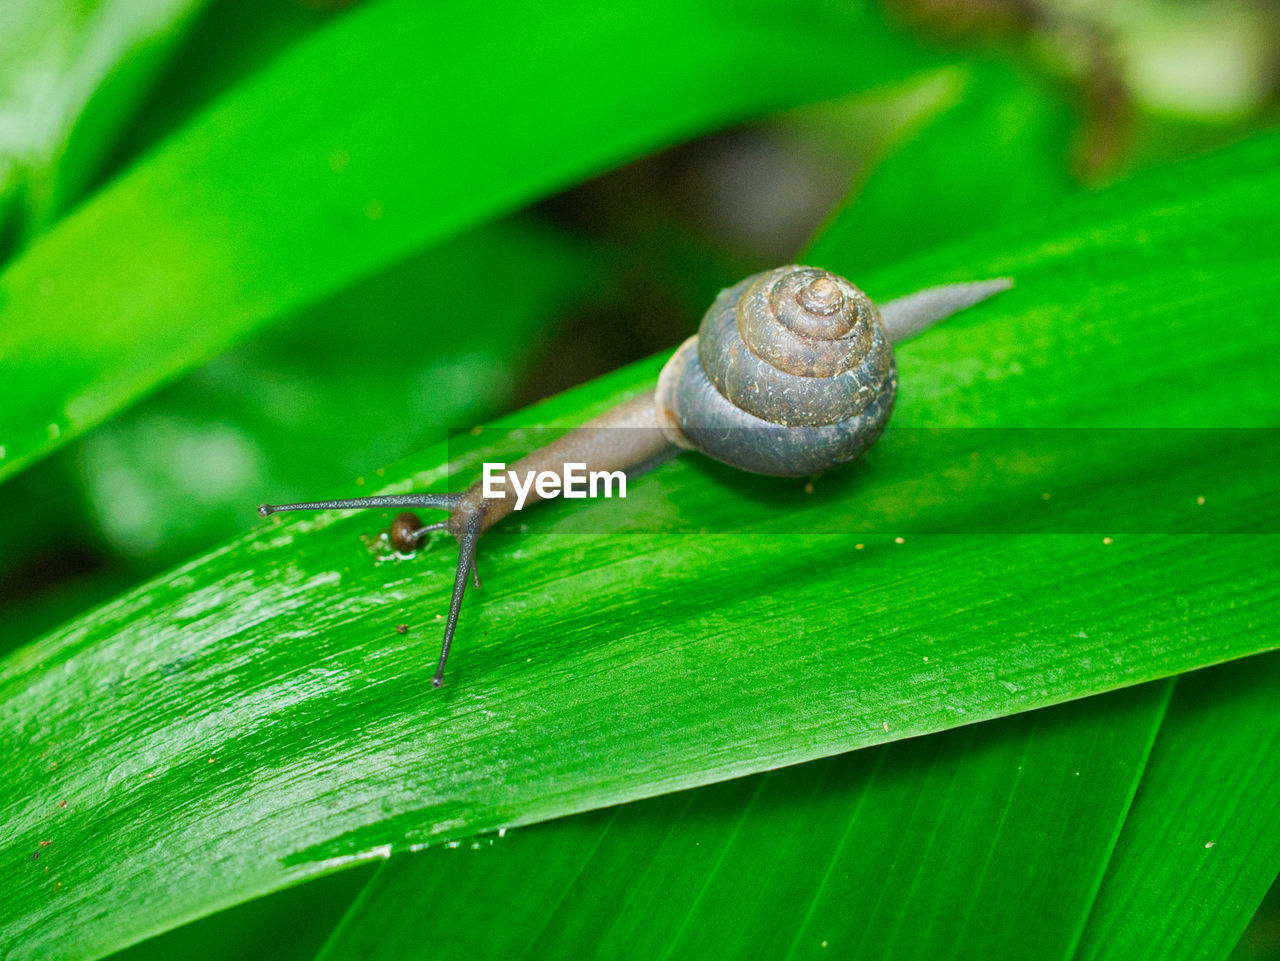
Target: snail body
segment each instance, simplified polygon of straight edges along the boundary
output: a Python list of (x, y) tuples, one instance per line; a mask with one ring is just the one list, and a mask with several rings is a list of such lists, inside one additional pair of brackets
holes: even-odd
[[(745, 471), (782, 476), (811, 476), (859, 457), (880, 437), (892, 412), (897, 389), (897, 372), (891, 344), (1011, 286), (1007, 279), (930, 288), (877, 308), (867, 295), (842, 277), (817, 268), (792, 265), (756, 274), (721, 292), (703, 318), (698, 334), (681, 345), (664, 367), (654, 388), (618, 405), (583, 426), (530, 453), (512, 466), (511, 475), (555, 474), (564, 479), (569, 463), (594, 471), (621, 471), (634, 476), (690, 448)], [(398, 515), (390, 534), (398, 550), (409, 551), (420, 545), (429, 531), (447, 529), (459, 543), (459, 555), (444, 640), (433, 685), (440, 686), (469, 574), (475, 576), (476, 546), (480, 535), (516, 508), (514, 493), (487, 497), (479, 480), (461, 494), (406, 494), (258, 507), (262, 517), (280, 511), (340, 508), (427, 507), (448, 510), (447, 519), (425, 526), (413, 514)], [(524, 502), (536, 501), (540, 495), (531, 492)]]

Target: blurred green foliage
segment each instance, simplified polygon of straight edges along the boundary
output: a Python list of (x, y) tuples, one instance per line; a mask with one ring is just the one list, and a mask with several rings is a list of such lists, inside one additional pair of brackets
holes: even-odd
[[(372, 2), (305, 5), (287, 0), (13, 0), (0, 13), (0, 445), (6, 523), (0, 529), (0, 652), (67, 622), (62, 638), (86, 632), (143, 581), (180, 595), (186, 575), (161, 572), (253, 526), (255, 502), (383, 485), (383, 467), (435, 445), (446, 435), (663, 349), (688, 335), (710, 293), (753, 269), (785, 261), (825, 222), (807, 256), (903, 294), (918, 282), (970, 278), (986, 250), (991, 271), (1056, 236), (1063, 245), (1099, 241), (1074, 228), (1055, 234), (1054, 211), (1082, 191), (1185, 155), (1249, 138), (1276, 119), (1277, 15), (1265, 5), (1241, 2), (989, 3), (786, 3), (763, 0), (554, 5)], [(397, 957), (413, 953), (441, 897), (470, 891), (468, 928), (452, 948), (471, 957), (514, 957), (513, 934), (532, 958), (614, 944), (619, 956), (803, 956), (802, 936), (885, 873), (855, 845), (866, 880), (841, 894), (846, 868), (808, 878), (812, 847), (848, 854), (831, 836), (906, 837), (861, 932), (864, 957), (909, 956), (932, 936), (938, 956), (1134, 957), (1176, 940), (1186, 957), (1223, 957), (1276, 872), (1274, 729), (1261, 722), (1276, 691), (1271, 659), (906, 743), (528, 829), (495, 866), (492, 837), (387, 863), (346, 916), (324, 957), (366, 956), (367, 943), (403, 923), (410, 937), (381, 945)], [(132, 949), (126, 955), (312, 957), (366, 880), (355, 873), (241, 906)], [(910, 353), (927, 370), (903, 415), (967, 419), (956, 379), (1009, 376), (959, 325)], [(1056, 408), (1114, 422), (1200, 392), (1172, 324), (1164, 378), (1134, 376), (1128, 399), (1088, 384)], [(1163, 248), (1155, 218), (1150, 249), (1185, 253), (1191, 311), (1197, 282), (1266, 311), (1268, 288), (1247, 256), (1235, 273), (1207, 265), (1190, 230)], [(173, 925), (175, 916), (146, 904), (93, 938), (2, 945), (16, 956), (89, 957)], [(1204, 602), (1242, 632), (1235, 653), (1274, 646), (1275, 605), (1251, 621), (1231, 621), (1234, 593), (1266, 572), (1202, 584)], [(1245, 174), (1215, 185), (1222, 203), (1205, 245), (1267, 220)], [(1141, 246), (1098, 300), (1141, 311), (1175, 272), (1143, 271)], [(958, 808), (996, 817), (1011, 830), (975, 885), (968, 880), (992, 821), (954, 830)], [(1261, 366), (1236, 381), (1245, 426), (1273, 425)], [(745, 484), (714, 491), (707, 503), (767, 515), (776, 492)], [(1274, 895), (1238, 949), (1249, 959), (1276, 958)], [(2, 704), (10, 764), (33, 765), (22, 748), (46, 734)], [(1222, 850), (1186, 843), (1164, 859), (1167, 826), (1234, 839)], [(1205, 369), (1244, 362), (1260, 341), (1244, 339), (1207, 350)], [(1062, 767), (1097, 760), (1090, 792), (1063, 798)], [(111, 712), (100, 730), (70, 726), (53, 743), (105, 750)], [(1044, 325), (1089, 276), (1065, 275), (1038, 309)], [(53, 888), (14, 898), (54, 927), (62, 916)], [(619, 382), (606, 381), (556, 409), (570, 419), (605, 401)], [(726, 887), (725, 861), (747, 875), (773, 840), (759, 886)], [(902, 808), (921, 796), (909, 817), (860, 828), (868, 805)], [(26, 795), (0, 802), (0, 837), (30, 813)], [(229, 906), (215, 883), (179, 920)], [(157, 833), (202, 828), (166, 819), (162, 800), (144, 814)], [(245, 799), (210, 785), (187, 801), (232, 807)], [(1002, 865), (1036, 862), (1047, 887), (1001, 874)], [(1043, 920), (1036, 949), (995, 937)], [(1024, 779), (1000, 759), (1020, 751), (1044, 770)], [(435, 582), (408, 590), (383, 569), (373, 575), (404, 596), (434, 595)], [(514, 904), (535, 871), (568, 872)], [(5, 845), (31, 876), (51, 863)], [(0, 670), (10, 683), (33, 668), (18, 655)], [(758, 897), (805, 916), (783, 926)], [(1040, 904), (1015, 919), (990, 905)], [(716, 473), (693, 467), (691, 491)], [(1131, 241), (1121, 207), (1111, 229)], [(1103, 573), (1072, 588), (1102, 591)], [(527, 618), (538, 604), (507, 597)]]

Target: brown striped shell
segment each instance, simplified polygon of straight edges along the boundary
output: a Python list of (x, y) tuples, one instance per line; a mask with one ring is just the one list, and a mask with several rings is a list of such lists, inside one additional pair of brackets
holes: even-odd
[(875, 306), (861, 290), (843, 278), (822, 269), (792, 265), (757, 274), (722, 292), (704, 317), (698, 336), (684, 343), (661, 373), (657, 391), (659, 416), (669, 439), (746, 470), (769, 474), (802, 475), (816, 473), (857, 457), (879, 437), (891, 412), (896, 388), (896, 372), (891, 347)]

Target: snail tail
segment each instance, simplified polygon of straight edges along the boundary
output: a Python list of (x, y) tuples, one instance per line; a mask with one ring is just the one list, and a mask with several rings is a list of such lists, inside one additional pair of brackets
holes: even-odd
[(927, 288), (880, 306), (880, 313), (891, 342), (896, 343), (916, 335), (936, 323), (1013, 286), (1012, 278), (997, 278), (988, 280)]

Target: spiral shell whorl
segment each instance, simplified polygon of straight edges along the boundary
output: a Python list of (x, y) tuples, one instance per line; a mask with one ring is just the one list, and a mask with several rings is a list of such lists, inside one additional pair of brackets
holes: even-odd
[(845, 279), (816, 268), (788, 266), (753, 276), (722, 292), (705, 316), (698, 335), (681, 347), (658, 378), (659, 413), (673, 442), (694, 447), (742, 469), (771, 474), (800, 475), (819, 472), (858, 456), (879, 437), (891, 411), (897, 383), (892, 351), (873, 303)]
[(750, 351), (780, 371), (806, 377), (832, 377), (855, 366), (870, 348), (875, 330), (875, 309), (868, 298), (852, 284), (828, 272), (811, 268), (784, 267), (761, 275), (745, 289), (735, 311), (740, 336)]

